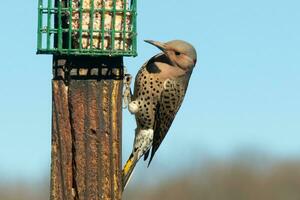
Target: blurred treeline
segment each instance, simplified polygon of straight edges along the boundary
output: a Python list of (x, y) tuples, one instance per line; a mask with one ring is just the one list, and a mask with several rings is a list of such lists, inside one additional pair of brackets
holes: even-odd
[[(300, 160), (274, 160), (254, 159), (246, 155), (237, 159), (225, 160), (208, 160), (199, 164), (196, 163), (188, 170), (177, 172), (175, 176), (162, 178), (157, 184), (148, 184), (144, 183), (130, 184), (124, 193), (123, 200), (217, 200), (300, 200)], [(48, 200), (49, 196), (49, 182), (46, 177), (44, 180), (33, 184), (30, 180), (24, 181), (6, 183), (0, 180), (0, 200)], [(145, 169), (145, 173), (156, 174), (150, 169)]]
[(300, 161), (278, 161), (264, 165), (261, 163), (253, 163), (246, 161), (244, 157), (242, 160), (235, 160), (231, 162), (225, 162), (219, 161), (206, 164), (197, 169), (189, 170), (188, 172), (180, 173), (176, 176), (164, 181), (157, 185), (150, 187), (144, 186), (142, 187), (131, 185), (125, 193), (123, 200), (209, 200), (300, 200)]

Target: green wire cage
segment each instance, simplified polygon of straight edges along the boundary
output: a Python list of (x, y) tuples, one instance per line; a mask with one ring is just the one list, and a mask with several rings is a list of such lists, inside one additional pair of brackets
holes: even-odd
[(136, 0), (39, 0), (38, 5), (38, 21), (37, 54), (44, 54), (69, 55), (111, 56), (137, 56), (137, 44), (136, 39), (137, 35), (136, 28)]

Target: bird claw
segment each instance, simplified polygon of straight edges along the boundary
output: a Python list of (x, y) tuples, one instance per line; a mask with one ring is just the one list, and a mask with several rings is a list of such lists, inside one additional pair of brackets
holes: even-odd
[(124, 76), (123, 83), (124, 83), (123, 96), (122, 94), (123, 98), (123, 109), (126, 109), (131, 102), (132, 93), (131, 90), (130, 85), (132, 80), (132, 76), (130, 74), (126, 73)]

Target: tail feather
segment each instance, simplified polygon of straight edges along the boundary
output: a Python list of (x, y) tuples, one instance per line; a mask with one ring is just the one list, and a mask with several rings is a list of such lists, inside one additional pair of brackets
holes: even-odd
[(132, 154), (131, 154), (125, 165), (123, 169), (122, 174), (123, 180), (122, 178), (123, 189), (123, 191), (129, 182), (135, 166), (138, 160), (135, 158), (137, 157)]

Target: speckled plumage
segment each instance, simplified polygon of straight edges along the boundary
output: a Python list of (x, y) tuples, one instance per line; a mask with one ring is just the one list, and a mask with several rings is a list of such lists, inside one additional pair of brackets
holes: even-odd
[[(164, 54), (159, 54), (151, 59), (141, 68), (136, 77), (135, 83), (133, 100), (138, 102), (139, 110), (135, 115), (137, 125), (137, 129), (154, 129), (154, 139), (152, 144), (152, 148), (153, 155), (151, 156), (151, 160), (155, 152), (158, 148), (161, 142), (165, 136), (181, 104), (184, 97), (186, 88), (186, 84), (190, 74), (187, 74), (181, 77), (173, 77), (169, 76), (161, 77), (159, 71), (158, 65), (162, 62), (169, 64), (167, 59)], [(146, 154), (145, 159), (146, 161), (148, 153)], [(150, 146), (145, 153), (150, 150)], [(151, 161), (150, 159), (149, 165)]]
[(150, 164), (154, 155), (168, 131), (183, 101), (191, 74), (196, 61), (196, 53), (193, 47), (189, 44), (183, 41), (173, 41), (166, 43), (161, 43), (153, 41), (148, 42), (162, 49), (163, 53), (158, 54), (152, 58), (142, 66), (135, 78), (133, 100), (129, 105), (129, 109), (135, 116), (137, 125), (133, 151), (129, 159), (130, 163), (130, 166), (126, 164), (123, 171), (123, 181), (125, 186), (134, 167), (137, 161), (144, 155), (144, 160), (147, 159), (151, 149), (151, 155), (149, 161)]

